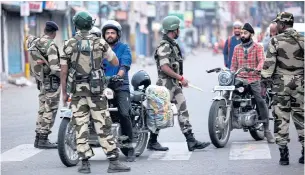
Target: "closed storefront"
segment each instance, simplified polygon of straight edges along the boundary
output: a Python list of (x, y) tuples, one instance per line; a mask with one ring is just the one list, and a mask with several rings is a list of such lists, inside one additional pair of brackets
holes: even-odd
[(23, 38), (21, 34), (22, 30), (21, 29), (22, 21), (20, 15), (21, 14), (17, 12), (13, 12), (5, 11), (4, 9), (3, 18), (3, 24), (4, 47), (3, 49), (5, 54), (4, 57), (5, 57), (4, 62), (6, 62), (8, 70), (4, 70), (9, 74), (18, 74), (23, 73), (22, 48)]

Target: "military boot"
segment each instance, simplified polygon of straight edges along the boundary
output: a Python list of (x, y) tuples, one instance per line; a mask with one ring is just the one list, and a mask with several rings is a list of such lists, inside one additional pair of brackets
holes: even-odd
[(107, 171), (108, 173), (112, 173), (125, 172), (129, 172), (131, 169), (131, 168), (123, 164), (117, 160), (113, 160), (112, 162), (111, 160)]
[(193, 135), (192, 131), (190, 131), (184, 134), (186, 138), (188, 149), (190, 151), (194, 151), (196, 149), (203, 149), (209, 146), (210, 144), (210, 142), (200, 142), (195, 139)]
[(83, 161), (82, 159), (82, 163), (81, 167), (78, 168), (78, 172), (81, 173), (87, 174), (91, 173), (90, 164), (88, 159), (84, 159)]
[(283, 146), (285, 147), (281, 147), (279, 148), (280, 152), (280, 158), (281, 156), (279, 163), (281, 165), (289, 165), (289, 151), (287, 146)]
[(155, 151), (166, 151), (170, 148), (166, 147), (162, 147), (160, 143), (157, 140), (158, 134), (155, 134), (151, 132), (150, 134), (150, 138), (147, 146), (147, 149)]
[(302, 147), (302, 155), (299, 160), (299, 163), (304, 164), (304, 147)]
[(57, 148), (57, 144), (53, 143), (50, 143), (48, 138), (48, 134), (40, 134), (38, 144), (38, 148), (43, 149), (55, 149)]
[(34, 144), (34, 147), (37, 148), (38, 148), (38, 144), (40, 135), (39, 133), (36, 133)]

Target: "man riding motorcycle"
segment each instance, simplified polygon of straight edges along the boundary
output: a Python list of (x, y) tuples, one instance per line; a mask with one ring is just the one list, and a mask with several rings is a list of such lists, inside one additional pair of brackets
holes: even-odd
[[(265, 132), (264, 134), (267, 139), (268, 143), (274, 143), (275, 141), (269, 129), (269, 119), (268, 110), (266, 104), (261, 95), (260, 75), (257, 74), (262, 70), (265, 58), (263, 47), (253, 41), (252, 38), (254, 34), (254, 30), (249, 23), (245, 23), (242, 29), (241, 34), (241, 39), (242, 43), (238, 45), (234, 48), (234, 51), (232, 59), (231, 71), (236, 72), (239, 68), (244, 67), (252, 68), (258, 71), (254, 72), (247, 72), (239, 74), (238, 76), (243, 79), (247, 80), (251, 87), (251, 90), (254, 96), (258, 110), (262, 120), (265, 120), (264, 126)], [(225, 94), (226, 97), (229, 94)]]
[(119, 79), (124, 78), (123, 83), (114, 83), (109, 85), (110, 88), (114, 90), (115, 94), (114, 99), (114, 105), (118, 107), (119, 113), (120, 124), (122, 128), (122, 134), (128, 136), (126, 143), (129, 143), (129, 147), (128, 155), (126, 161), (131, 162), (135, 161), (134, 149), (132, 146), (133, 133), (132, 132), (132, 124), (130, 116), (130, 96), (129, 81), (128, 72), (130, 68), (132, 62), (132, 58), (130, 49), (127, 44), (122, 43), (120, 40), (122, 33), (122, 28), (120, 24), (116, 21), (112, 20), (107, 20), (102, 28), (102, 36), (105, 40), (111, 47), (117, 56), (119, 60), (119, 65), (115, 66), (111, 65), (105, 58), (102, 66), (104, 68), (106, 76), (112, 76), (113, 79)]

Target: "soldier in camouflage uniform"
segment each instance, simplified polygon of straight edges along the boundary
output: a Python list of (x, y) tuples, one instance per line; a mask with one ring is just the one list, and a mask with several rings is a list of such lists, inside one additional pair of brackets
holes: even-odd
[[(179, 45), (175, 41), (178, 37), (180, 32), (179, 27), (180, 21), (178, 17), (174, 16), (169, 16), (164, 18), (162, 26), (163, 26), (164, 34), (162, 39), (160, 43), (155, 52), (155, 59), (157, 64), (158, 72), (158, 78), (157, 85), (166, 87), (170, 91), (171, 99), (176, 104), (179, 114), (178, 118), (180, 127), (183, 134), (185, 135), (189, 151), (192, 151), (196, 149), (202, 149), (210, 145), (210, 142), (205, 142), (201, 143), (194, 138), (192, 131), (192, 127), (189, 121), (189, 115), (186, 104), (186, 100), (183, 94), (182, 90), (182, 86), (187, 87), (189, 82), (183, 76), (183, 66), (181, 53)], [(148, 149), (160, 151), (165, 151), (169, 149), (166, 147), (162, 147), (157, 141), (158, 131), (155, 133), (151, 133), (148, 145)]]
[(103, 58), (107, 58), (110, 63), (114, 65), (118, 65), (118, 60), (115, 54), (105, 40), (90, 34), (89, 32), (93, 25), (94, 21), (89, 13), (85, 12), (78, 12), (73, 18), (73, 23), (78, 31), (74, 37), (65, 42), (63, 49), (64, 54), (61, 58), (61, 78), (64, 105), (68, 98), (67, 92), (72, 95), (71, 105), (73, 114), (72, 122), (76, 127), (76, 137), (77, 149), (79, 156), (82, 161), (82, 166), (77, 170), (81, 173), (91, 173), (90, 169), (89, 158), (95, 155), (88, 142), (88, 134), (89, 136), (88, 126), (91, 116), (93, 121), (95, 130), (98, 136), (99, 141), (102, 148), (110, 162), (108, 169), (109, 173), (130, 171), (130, 168), (118, 162), (119, 152), (111, 131), (112, 121), (108, 109), (108, 103), (106, 97), (102, 94), (105, 86), (104, 81), (105, 76), (103, 71), (100, 67)]
[(30, 35), (27, 39), (27, 45), (30, 57), (30, 65), (32, 74), (34, 74), (37, 83), (37, 87), (40, 91), (39, 98), (39, 107), (38, 116), (36, 124), (36, 136), (34, 146), (36, 148), (46, 149), (57, 148), (57, 144), (50, 143), (47, 136), (51, 133), (51, 129), (54, 123), (57, 112), (60, 99), (60, 80), (59, 53), (58, 48), (53, 39), (55, 38), (58, 27), (56, 23), (51, 21), (48, 21), (44, 30), (45, 35), (40, 38), (35, 37)]
[(276, 141), (279, 147), (281, 157), (279, 163), (282, 165), (289, 165), (289, 151), (287, 145), (289, 142), (289, 131), (290, 115), (291, 115), (298, 133), (299, 139), (302, 145), (302, 156), (298, 162), (304, 164), (304, 37), (300, 35), (297, 31), (293, 29), (294, 18), (291, 13), (283, 12), (278, 14), (274, 22), (276, 22), (279, 34), (270, 40), (267, 54), (262, 73), (263, 78), (272, 78), (272, 90), (278, 94), (274, 98), (274, 106), (273, 115), (275, 119), (274, 130)]

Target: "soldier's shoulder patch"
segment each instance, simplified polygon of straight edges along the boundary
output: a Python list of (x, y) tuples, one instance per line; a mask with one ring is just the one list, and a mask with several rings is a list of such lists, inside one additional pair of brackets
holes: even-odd
[(158, 47), (158, 48), (157, 52), (160, 53), (170, 53), (171, 51), (171, 49), (170, 44), (166, 43), (163, 44)]

